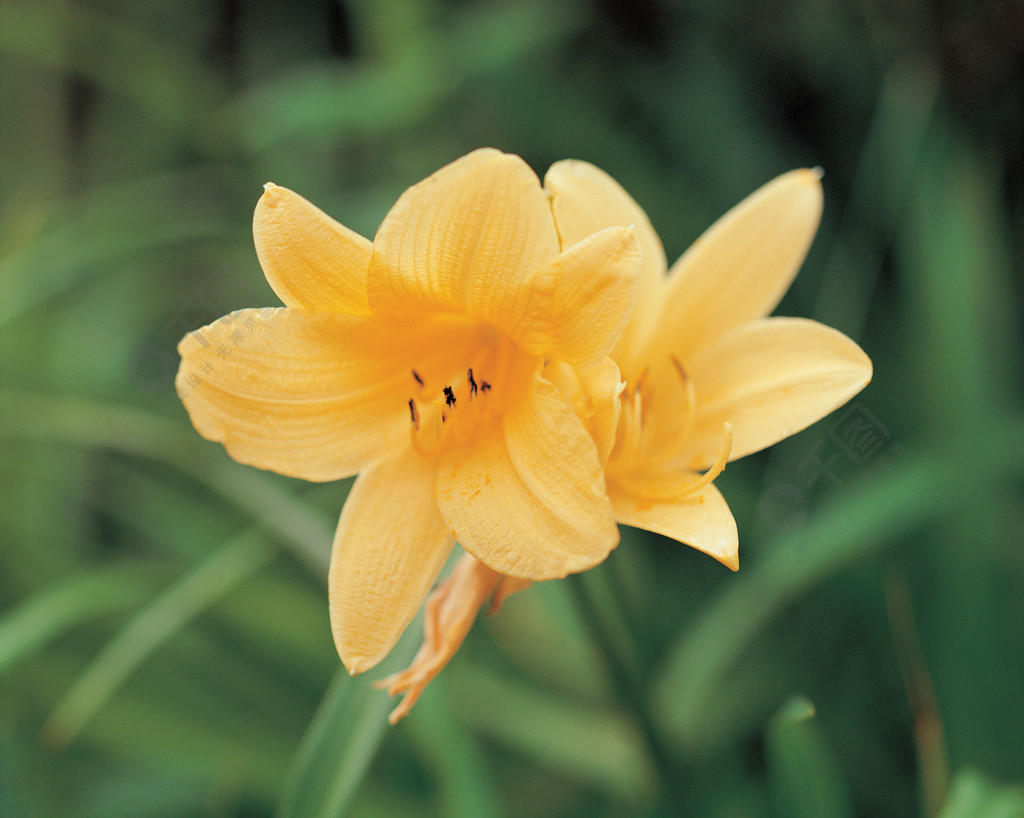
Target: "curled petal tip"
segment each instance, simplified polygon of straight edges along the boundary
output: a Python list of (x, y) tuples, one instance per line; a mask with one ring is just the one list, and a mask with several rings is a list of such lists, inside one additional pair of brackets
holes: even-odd
[(271, 182), (266, 182), (263, 187), (265, 194), (269, 194), (278, 187), (275, 183)]
[(819, 181), (824, 177), (824, 170), (821, 166), (816, 166), (812, 168), (811, 167), (810, 172), (816, 176)]

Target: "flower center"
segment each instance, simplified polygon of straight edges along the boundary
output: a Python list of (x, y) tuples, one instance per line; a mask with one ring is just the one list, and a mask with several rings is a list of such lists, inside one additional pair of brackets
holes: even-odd
[(432, 378), (414, 367), (410, 372), (411, 396), (408, 400), (412, 445), (422, 456), (433, 457), (453, 446), (469, 443), (481, 427), (495, 422), (507, 396), (501, 394), (504, 385), (508, 344), (503, 339), (480, 345), (468, 356), (471, 362), (466, 368), (447, 377)]

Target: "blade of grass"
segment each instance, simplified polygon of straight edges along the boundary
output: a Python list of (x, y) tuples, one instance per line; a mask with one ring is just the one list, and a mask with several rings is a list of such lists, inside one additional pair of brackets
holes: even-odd
[(938, 818), (1020, 818), (1024, 813), (1024, 784), (1007, 785), (996, 783), (977, 770), (968, 768), (960, 771), (954, 779), (949, 796)]
[(923, 814), (930, 818), (937, 815), (948, 793), (948, 761), (942, 719), (932, 681), (926, 665), (915, 620), (909, 586), (904, 574), (890, 573), (885, 578), (886, 605), (896, 654), (902, 674), (913, 719), (923, 810)]
[(706, 718), (724, 676), (762, 629), (782, 610), (808, 588), (926, 520), (937, 518), (964, 502), (963, 477), (965, 471), (994, 484), (1020, 472), (1024, 461), (1024, 422), (1018, 420), (991, 427), (989, 438), (972, 448), (954, 449), (907, 458), (875, 479), (855, 485), (796, 530), (781, 534), (764, 548), (765, 560), (737, 578), (685, 632), (669, 653), (658, 677), (655, 696), (661, 723), (691, 749), (713, 741), (715, 735)]
[[(354, 799), (388, 729), (387, 717), (394, 704), (390, 697), (373, 687), (373, 680), (366, 675), (351, 679), (343, 667), (338, 669), (292, 760), (277, 812), (278, 818), (330, 818), (344, 814)], [(385, 661), (374, 670), (373, 675), (382, 677), (407, 665), (418, 648), (422, 631), (421, 616), (414, 619)]]
[(127, 623), (81, 675), (74, 686), (58, 705), (43, 728), (44, 735), (58, 746), (65, 746), (74, 740), (92, 717), (138, 667), (158, 648), (193, 619), (237, 585), (269, 563), (278, 551), (259, 533), (247, 533), (229, 542), (168, 589)]
[(459, 663), (447, 669), (448, 680), (460, 704), (457, 714), (471, 729), (521, 753), (542, 768), (547, 768), (632, 802), (650, 802), (654, 795), (654, 771), (643, 739), (632, 723), (620, 714), (600, 706), (577, 706), (560, 694), (554, 695), (491, 671), (464, 663)]
[(1011, 258), (1012, 242), (999, 194), (1001, 169), (963, 140), (950, 122), (939, 118), (931, 128), (911, 195), (907, 224), (897, 248), (906, 272), (912, 351), (920, 364), (915, 370), (922, 414), (941, 442), (950, 436), (984, 435), (989, 416), (1019, 404), (1020, 378), (1019, 314), (1010, 283), (1014, 274)]
[[(372, 134), (407, 128), (424, 120), (470, 79), (500, 69), (569, 34), (578, 25), (570, 14), (546, 4), (524, 2), (512, 7), (501, 6), (454, 15), (445, 25), (424, 26), (415, 36), (403, 37), (401, 48), (387, 48), (384, 62), (366, 66), (360, 71), (305, 65), (280, 79), (261, 85), (230, 106), (228, 114), (244, 121), (243, 134), (253, 149), (262, 152), (283, 142), (314, 139), (335, 141), (338, 133), (364, 132)], [(409, 22), (418, 27), (420, 14), (413, 13)], [(276, 111), (272, 119), (265, 116), (267, 110)], [(397, 15), (387, 17), (389, 27)]]
[(766, 745), (770, 782), (777, 814), (798, 818), (816, 818), (823, 816), (842, 818), (853, 814), (849, 791), (827, 739), (817, 720), (814, 706), (809, 700), (798, 696), (786, 703), (770, 721), (766, 736)]
[(99, 187), (46, 213), (44, 223), (35, 228), (27, 242), (19, 235), (20, 246), (5, 249), (0, 261), (0, 284), (4, 295), (0, 308), (0, 328), (92, 276), (102, 274), (130, 259), (143, 258), (173, 246), (205, 239), (242, 239), (243, 233), (221, 212), (214, 212), (205, 207), (203, 192), (211, 190), (210, 175), (221, 172), (207, 168), (197, 173), (162, 174)]
[(889, 231), (902, 220), (911, 188), (912, 174), (922, 150), (922, 145), (938, 94), (939, 78), (932, 67), (922, 62), (906, 60), (894, 64), (887, 72), (857, 168), (848, 202), (835, 236), (821, 281), (813, 314), (817, 320), (841, 330), (856, 338), (862, 335), (871, 293), (883, 267), (882, 255)]
[(181, 49), (169, 47), (140, 28), (127, 23), (125, 16), (78, 4), (29, 4), (3, 4), (0, 26), (0, 53), (27, 59), (73, 74), (80, 74), (101, 87), (134, 100), (151, 117), (165, 126), (187, 129), (225, 93), (217, 76)]
[(170, 420), (135, 408), (84, 399), (2, 389), (0, 393), (0, 435), (58, 444), (104, 448), (165, 463), (183, 472), (253, 516), (268, 531), (281, 540), (318, 579), (326, 578), (333, 527), (317, 512), (251, 469), (235, 465), (190, 430)]
[(457, 700), (453, 700), (447, 676), (443, 673), (431, 683), (433, 695), (425, 697), (417, 705), (414, 717), (407, 720), (407, 727), (424, 765), (431, 769), (440, 788), (441, 814), (473, 816), (477, 818), (500, 815), (499, 800), (474, 737), (457, 719)]
[(47, 645), (54, 638), (85, 621), (128, 610), (136, 605), (150, 593), (153, 586), (153, 571), (144, 566), (132, 564), (124, 564), (111, 568), (105, 568), (78, 574), (58, 584), (48, 587), (24, 600), (0, 619), (0, 674), (7, 672), (19, 662)]

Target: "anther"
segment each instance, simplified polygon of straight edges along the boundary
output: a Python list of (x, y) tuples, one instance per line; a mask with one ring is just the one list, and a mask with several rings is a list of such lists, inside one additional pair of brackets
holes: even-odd
[(491, 385), (486, 381), (480, 381), (480, 390), (484, 393), (488, 393), (491, 389)]
[(443, 390), (445, 398), (445, 402), (448, 407), (454, 408), (456, 403), (456, 398), (453, 390), (451, 386), (445, 386)]
[(419, 429), (419, 414), (414, 399), (410, 398), (408, 402), (412, 423), (417, 432)]
[(472, 368), (468, 368), (468, 381), (470, 388), (470, 398), (476, 396), (478, 389), (478, 385), (474, 379), (473, 372)]
[(424, 380), (416, 370), (412, 368), (411, 373), (414, 379), (421, 388), (424, 387)]

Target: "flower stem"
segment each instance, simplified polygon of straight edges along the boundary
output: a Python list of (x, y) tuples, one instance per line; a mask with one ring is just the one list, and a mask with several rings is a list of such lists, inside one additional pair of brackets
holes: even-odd
[(582, 619), (604, 660), (607, 672), (617, 697), (634, 719), (646, 744), (661, 785), (661, 796), (666, 814), (671, 814), (673, 805), (678, 809), (684, 802), (681, 796), (681, 776), (674, 764), (670, 753), (658, 730), (649, 706), (640, 674), (630, 669), (623, 660), (607, 623), (595, 602), (592, 592), (582, 574), (568, 576), (568, 583)]

